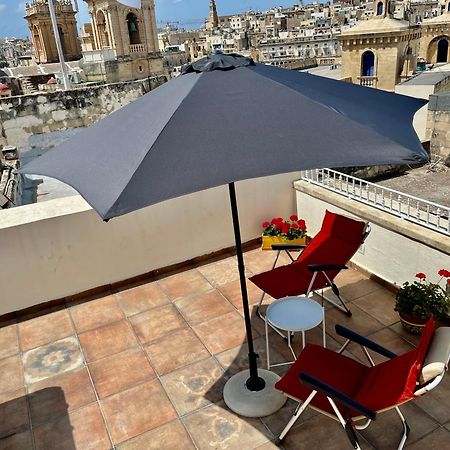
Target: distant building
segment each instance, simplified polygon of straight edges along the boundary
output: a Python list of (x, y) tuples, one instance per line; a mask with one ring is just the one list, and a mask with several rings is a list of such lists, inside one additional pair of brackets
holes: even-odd
[[(59, 61), (49, 9), (48, 0), (34, 0), (26, 4), (26, 12), (25, 19), (27, 20), (30, 31), (34, 49), (35, 59), (38, 64), (58, 62)], [(54, 2), (58, 29), (61, 41), (62, 48), (65, 60), (70, 61), (79, 60), (81, 57), (81, 49), (77, 34), (75, 12), (71, 0), (60, 0)]]
[(215, 0), (210, 0), (210, 7), (209, 18), (206, 24), (206, 29), (214, 29), (218, 27), (218, 22), (219, 24), (218, 17), (216, 7)]
[(134, 80), (163, 73), (163, 61), (159, 51), (154, 2), (153, 0), (123, 0), (123, 4), (117, 0), (83, 0), (87, 3), (89, 13), (91, 17), (91, 27), (84, 27), (82, 36), (83, 50), (83, 58), (82, 65), (87, 81), (93, 81), (102, 80), (110, 82)]

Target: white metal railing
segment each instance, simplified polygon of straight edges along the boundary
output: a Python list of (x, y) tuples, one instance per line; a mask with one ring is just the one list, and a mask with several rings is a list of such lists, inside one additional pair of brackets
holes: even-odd
[(446, 235), (450, 237), (450, 207), (444, 206), (372, 183), (331, 169), (317, 169), (313, 170), (307, 170), (302, 172), (301, 179), (345, 196), (350, 199), (355, 200), (383, 211)]

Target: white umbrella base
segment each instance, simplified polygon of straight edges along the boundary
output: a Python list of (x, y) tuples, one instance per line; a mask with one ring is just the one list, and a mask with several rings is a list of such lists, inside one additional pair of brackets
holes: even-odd
[(230, 378), (225, 385), (223, 393), (224, 400), (227, 406), (234, 412), (245, 417), (262, 417), (270, 415), (279, 410), (287, 401), (287, 397), (279, 391), (275, 389), (274, 385), (280, 378), (276, 373), (267, 370), (258, 369), (258, 376), (265, 381), (265, 388), (259, 391), (251, 391), (246, 387), (246, 382), (249, 377), (249, 370), (241, 371)]

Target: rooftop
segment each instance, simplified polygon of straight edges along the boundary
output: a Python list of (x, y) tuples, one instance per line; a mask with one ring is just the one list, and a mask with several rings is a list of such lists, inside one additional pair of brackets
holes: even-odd
[[(273, 442), (296, 406), (291, 400), (275, 415), (260, 419), (244, 419), (230, 412), (222, 402), (222, 388), (229, 377), (246, 366), (246, 347), (235, 255), (229, 254), (223, 258), (167, 276), (81, 300), (66, 299), (65, 304), (55, 309), (0, 325), (0, 447), (11, 449), (143, 449), (292, 449), (306, 449), (318, 444), (320, 448), (349, 449), (348, 441), (339, 424), (324, 416), (310, 412), (297, 423), (278, 448)], [(394, 294), (356, 270), (347, 270), (335, 279), (354, 314), (350, 319), (332, 307), (326, 314), (327, 345), (335, 350), (342, 341), (334, 334), (334, 325), (341, 322), (396, 352), (405, 352), (417, 344), (417, 337), (404, 332), (393, 309)], [(450, 441), (450, 411), (447, 400), (450, 393), (450, 377), (447, 376), (438, 388), (425, 397), (402, 407), (412, 430), (407, 442), (411, 448), (444, 448)], [(394, 413), (384, 413), (367, 430), (361, 432), (363, 448), (391, 448), (401, 435), (401, 425)], [(267, 270), (272, 266), (274, 254), (257, 248), (244, 253), (248, 275)], [(262, 367), (265, 360), (264, 322), (254, 319), (254, 338)], [(270, 340), (273, 356), (280, 361), (289, 356), (286, 344), (274, 333)], [(318, 328), (307, 333), (307, 342), (321, 342), (321, 332)], [(260, 292), (249, 282), (250, 301), (253, 306), (259, 300)], [(360, 358), (361, 354), (351, 346), (349, 356)], [(293, 347), (300, 349), (298, 336)]]

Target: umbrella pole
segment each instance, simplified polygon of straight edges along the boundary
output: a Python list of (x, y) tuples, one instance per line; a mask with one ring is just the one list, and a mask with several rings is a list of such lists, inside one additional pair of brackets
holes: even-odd
[(249, 309), (248, 296), (246, 284), (245, 270), (241, 238), (239, 220), (235, 188), (234, 181), (228, 184), (234, 231), (239, 274), (246, 330), (247, 338), (250, 376), (246, 382), (247, 388), (251, 391), (259, 391), (265, 388), (265, 381), (258, 376), (257, 361), (258, 355), (255, 353), (254, 348), (252, 334), (251, 318)]

